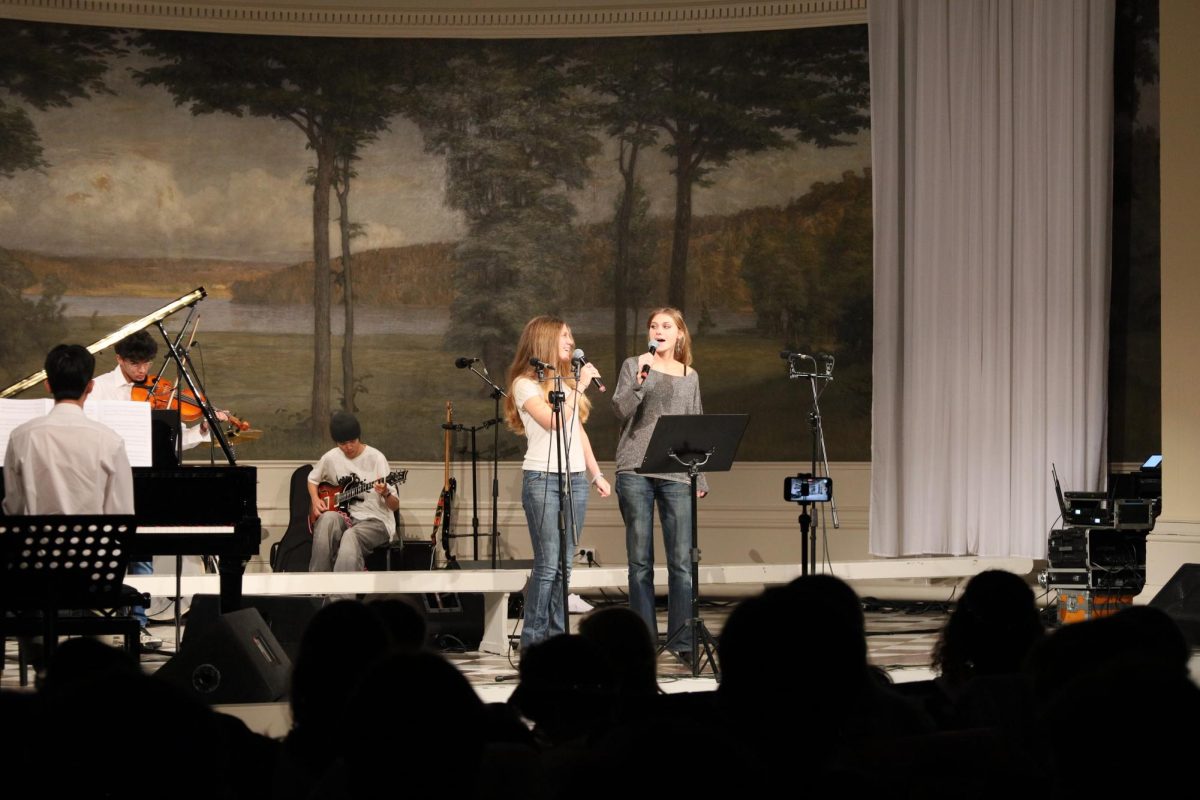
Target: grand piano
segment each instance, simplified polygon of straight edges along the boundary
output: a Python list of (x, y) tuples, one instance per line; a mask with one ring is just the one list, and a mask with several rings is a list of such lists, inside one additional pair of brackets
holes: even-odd
[[(222, 612), (237, 610), (241, 603), (241, 587), (245, 561), (258, 554), (261, 540), (261, 524), (256, 508), (257, 468), (250, 466), (200, 466), (185, 465), (173, 467), (138, 467), (133, 469), (136, 529), (130, 553), (132, 560), (147, 560), (156, 555), (199, 555), (217, 556)], [(0, 501), (4, 497), (3, 471), (0, 467)]]
[[(214, 466), (179, 464), (176, 459), (160, 458), (161, 447), (155, 447), (154, 467), (133, 467), (135, 511), (137, 529), (130, 554), (135, 559), (146, 559), (155, 555), (194, 555), (217, 556), (222, 612), (240, 609), (242, 576), (245, 561), (258, 554), (261, 540), (261, 522), (257, 512), (257, 468), (239, 465), (210, 405), (203, 403), (201, 408), (228, 463)], [(201, 287), (88, 346), (89, 351), (95, 353), (133, 333), (155, 324), (167, 345), (166, 363), (176, 362), (182, 385), (186, 383), (197, 397), (206, 397), (192, 369), (186, 352), (180, 345), (183, 333), (173, 338), (167, 334), (161, 320), (187, 307), (194, 315), (195, 305), (207, 295)], [(0, 391), (0, 397), (10, 397), (45, 380), (41, 371)], [(0, 499), (5, 493), (0, 467)]]
[(134, 467), (134, 493), (137, 528), (130, 555), (136, 559), (160, 555), (209, 555), (217, 557), (220, 580), (221, 611), (226, 612), (240, 609), (242, 576), (245, 561), (258, 554), (261, 541), (261, 522), (256, 509), (257, 467), (236, 465), (202, 466), (184, 465), (175, 467)]

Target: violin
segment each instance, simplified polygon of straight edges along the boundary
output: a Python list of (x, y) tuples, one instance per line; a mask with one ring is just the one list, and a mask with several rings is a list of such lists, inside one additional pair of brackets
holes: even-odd
[[(202, 394), (197, 401), (196, 395), (187, 387), (180, 387), (177, 391), (174, 383), (159, 375), (148, 374), (143, 382), (133, 384), (131, 392), (131, 400), (149, 402), (154, 410), (179, 410), (181, 422), (185, 424), (193, 423), (203, 418), (202, 403), (205, 399)], [(240, 419), (227, 411), (222, 411), (235, 432), (250, 430), (250, 423)]]

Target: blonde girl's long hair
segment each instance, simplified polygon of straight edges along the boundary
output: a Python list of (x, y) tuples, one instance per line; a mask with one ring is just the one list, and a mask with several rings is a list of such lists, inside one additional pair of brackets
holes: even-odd
[(687, 367), (692, 366), (692, 356), (690, 332), (683, 318), (682, 312), (672, 307), (661, 307), (650, 311), (647, 317), (647, 331), (655, 317), (659, 315), (666, 315), (670, 317), (681, 335), (677, 337), (674, 355), (675, 360), (679, 361)]
[[(570, 376), (572, 369), (570, 359), (562, 360), (559, 354), (559, 338), (566, 323), (560, 318), (548, 315), (542, 315), (529, 320), (522, 331), (513, 360), (509, 368), (507, 379), (509, 389), (504, 408), (505, 423), (510, 430), (519, 435), (524, 435), (525, 429), (515, 403), (513, 386), (518, 377), (534, 378), (535, 370), (530, 364), (530, 359), (535, 358), (554, 365), (560, 375)], [(590, 400), (582, 393), (578, 400), (578, 410), (581, 422), (586, 422), (590, 412)], [(568, 377), (564, 382), (564, 391), (574, 390), (576, 382)], [(552, 384), (547, 381), (546, 392), (551, 390)]]

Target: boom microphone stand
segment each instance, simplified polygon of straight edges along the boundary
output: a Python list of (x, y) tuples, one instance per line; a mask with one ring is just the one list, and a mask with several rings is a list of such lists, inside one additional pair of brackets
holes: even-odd
[[(808, 415), (812, 440), (811, 471), (812, 476), (830, 476), (819, 402), (819, 398), (824, 389), (818, 390), (818, 383), (827, 384), (833, 380), (832, 374), (835, 362), (834, 356), (830, 354), (810, 355), (785, 351), (780, 354), (788, 363), (788, 379), (806, 379), (809, 383), (812, 400), (812, 410)], [(802, 576), (816, 572), (817, 549), (815, 527), (810, 526), (811, 518), (808, 513), (808, 503), (801, 503), (801, 514), (799, 519), (801, 530)], [(830, 497), (831, 518), (835, 529), (840, 527), (835, 499)], [(824, 472), (818, 472), (818, 460), (823, 467)]]

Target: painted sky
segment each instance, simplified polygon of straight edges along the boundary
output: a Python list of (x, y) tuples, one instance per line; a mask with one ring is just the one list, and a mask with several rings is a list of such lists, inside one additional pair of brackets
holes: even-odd
[[(58, 255), (153, 257), (204, 257), (287, 263), (311, 257), (311, 191), (304, 178), (313, 161), (301, 133), (287, 122), (220, 114), (194, 117), (163, 89), (139, 87), (129, 73), (147, 62), (127, 58), (116, 61), (106, 80), (115, 94), (77, 102), (72, 108), (32, 113), (50, 166), (42, 172), (25, 172), (0, 183), (0, 246)], [(442, 159), (425, 153), (416, 127), (401, 119), (365, 152), (352, 193), (352, 214), (366, 229), (355, 250), (454, 240), (463, 234), (462, 218), (443, 203), (445, 177)], [(822, 151), (807, 145), (737, 160), (713, 175), (713, 188), (697, 187), (693, 198), (695, 214), (724, 214), (760, 205), (780, 205), (805, 192), (814, 181), (836, 179), (846, 170), (860, 170), (870, 164), (869, 131), (855, 137), (853, 146)], [(615, 147), (606, 147), (593, 163), (593, 182), (571, 195), (583, 223), (610, 218), (619, 180), (614, 164)], [(656, 216), (673, 214), (673, 183), (666, 158), (656, 151), (644, 158), (642, 176)]]

